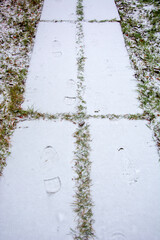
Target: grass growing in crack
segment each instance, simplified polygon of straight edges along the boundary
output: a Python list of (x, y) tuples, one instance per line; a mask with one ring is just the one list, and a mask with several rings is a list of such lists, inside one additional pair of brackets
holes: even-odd
[(76, 124), (76, 121), (79, 119), (76, 114), (65, 113), (61, 113), (51, 114), (39, 112), (33, 109), (34, 108), (30, 108), (27, 110), (20, 109), (19, 112), (19, 118), (23, 120), (35, 120), (39, 119), (48, 120), (60, 120), (60, 121), (64, 120), (72, 122), (74, 124)]
[(26, 77), (29, 62), (30, 54), (32, 47), (36, 29), (37, 24), (40, 18), (40, 14), (43, 0), (20, 0), (14, 1), (12, 0), (0, 1), (1, 14), (0, 23), (1, 26), (0, 31), (1, 34), (0, 39), (1, 46), (0, 53), (1, 62), (0, 69), (0, 99), (3, 99), (0, 103), (0, 174), (2, 174), (2, 170), (6, 163), (6, 157), (8, 156), (9, 152), (10, 137), (12, 133), (15, 128), (18, 121), (22, 116), (22, 112), (21, 105), (23, 101), (24, 85)]
[(101, 20), (97, 20), (95, 19), (87, 21), (90, 23), (99, 23), (112, 22), (120, 22), (120, 20), (117, 20), (115, 17), (114, 19), (107, 20), (107, 19)]
[(84, 40), (83, 27), (81, 22), (83, 19), (83, 0), (77, 0), (77, 27), (76, 25), (77, 32), (77, 38), (76, 42), (77, 46), (77, 80), (78, 78), (77, 87), (77, 95), (78, 101), (77, 112), (75, 118), (76, 122), (78, 122), (79, 126), (76, 131), (74, 135), (75, 139), (76, 150), (74, 153), (75, 158), (74, 161), (75, 162), (74, 169), (76, 175), (74, 179), (75, 181), (75, 194), (74, 199), (75, 199), (73, 204), (76, 215), (77, 225), (75, 229), (72, 229), (72, 234), (75, 240), (85, 240), (94, 239), (95, 235), (94, 236), (93, 223), (94, 223), (92, 210), (93, 204), (91, 194), (91, 180), (90, 176), (91, 166), (91, 161), (89, 160), (90, 146), (90, 142), (89, 125), (84, 122), (86, 118), (86, 103), (82, 96), (83, 96), (83, 92), (85, 87), (84, 84), (84, 71), (85, 61), (84, 48), (85, 48), (84, 44)]
[(77, 20), (80, 21), (82, 21), (84, 19), (83, 6), (83, 0), (78, 0), (77, 5), (76, 12), (77, 16)]
[(75, 170), (76, 176), (74, 180), (75, 180), (75, 200), (73, 205), (74, 207), (74, 211), (76, 212), (77, 216), (77, 226), (75, 230), (72, 230), (73, 235), (75, 240), (94, 239), (95, 234), (94, 236), (93, 223), (94, 223), (93, 216), (92, 207), (93, 209), (93, 204), (91, 194), (91, 180), (90, 176), (91, 166), (91, 161), (89, 160), (90, 144), (89, 146), (90, 141), (89, 126), (87, 124), (82, 127), (79, 127), (75, 133), (74, 136), (76, 140), (75, 142), (76, 144), (75, 159), (74, 158), (75, 164), (74, 168)]
[(143, 114), (130, 114), (118, 115), (114, 114), (98, 115), (86, 115), (86, 119), (94, 118), (95, 119), (105, 119), (114, 120), (121, 119), (136, 120), (143, 120), (152, 121), (155, 117), (154, 115), (150, 116), (148, 113), (144, 112)]
[(84, 36), (83, 31), (83, 27), (81, 22), (78, 22), (77, 25), (77, 38), (76, 42), (77, 46), (77, 77), (78, 81), (77, 86), (77, 96), (79, 103), (77, 109), (77, 117), (78, 115), (79, 119), (83, 119), (85, 115), (86, 111), (86, 103), (84, 99), (82, 97), (85, 87), (84, 82), (84, 72), (85, 60), (86, 58), (84, 54), (84, 49), (85, 47), (83, 41)]
[(121, 24), (128, 52), (133, 66), (136, 72), (135, 77), (137, 78), (138, 82), (139, 99), (147, 119), (147, 117), (151, 120), (151, 124), (155, 134), (157, 141), (157, 145), (160, 151), (160, 144), (159, 146), (160, 138), (160, 130), (159, 126), (160, 118), (160, 52), (159, 48), (160, 36), (159, 34), (160, 30), (160, 21), (159, 17), (160, 13), (160, 2), (155, 0), (142, 0), (138, 1), (130, 0), (116, 0), (116, 4), (118, 8), (120, 14), (121, 20)]

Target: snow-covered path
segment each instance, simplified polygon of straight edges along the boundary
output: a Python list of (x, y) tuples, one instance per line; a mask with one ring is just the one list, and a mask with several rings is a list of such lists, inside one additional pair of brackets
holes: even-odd
[(53, 117), (39, 120), (22, 121), (18, 126), (12, 139), (11, 155), (8, 159), (8, 164), (0, 181), (0, 239), (5, 240), (60, 240), (64, 239), (135, 240), (160, 240), (159, 228), (160, 224), (160, 168), (156, 146), (146, 120), (130, 120), (126, 116), (132, 114), (139, 117), (142, 112), (139, 106), (136, 82), (125, 46), (120, 24), (120, 19), (115, 4), (113, 0), (80, 0), (76, 2), (69, 0), (45, 0), (41, 18), (38, 28), (30, 65), (26, 86), (24, 109), (31, 108), (43, 113), (48, 113)]

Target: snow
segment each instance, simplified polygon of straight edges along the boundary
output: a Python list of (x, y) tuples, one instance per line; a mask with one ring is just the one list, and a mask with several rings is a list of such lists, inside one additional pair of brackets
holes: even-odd
[(155, 8), (154, 5), (146, 5), (146, 7), (145, 5), (143, 9), (149, 11), (155, 10), (153, 9)]
[(94, 213), (95, 223), (94, 227), (99, 240), (107, 239), (118, 240), (123, 240), (127, 239), (134, 240), (149, 240), (151, 239), (156, 240), (160, 239), (160, 234), (159, 230), (160, 222), (160, 190), (159, 186), (160, 178), (160, 167), (156, 148), (152, 138), (152, 131), (146, 126), (147, 122), (138, 120), (139, 121), (120, 120), (114, 121), (93, 119), (95, 120), (90, 120), (91, 128), (91, 136), (92, 140), (91, 147), (92, 149), (91, 154), (92, 168), (91, 172), (92, 182), (92, 191), (94, 206)]
[(114, 0), (93, 0), (84, 0), (84, 15), (86, 20), (95, 20), (93, 19), (100, 20), (105, 20), (105, 19), (109, 20), (113, 19), (120, 20), (120, 18), (116, 7), (115, 4)]
[(23, 239), (26, 240), (32, 239), (37, 240), (48, 239), (54, 239), (58, 240), (65, 239), (72, 239), (70, 235), (70, 228), (74, 226), (74, 218), (71, 204), (73, 201), (73, 190), (74, 184), (72, 180), (73, 174), (72, 168), (73, 162), (73, 140), (72, 135), (75, 130), (74, 125), (68, 122), (58, 122), (38, 120), (34, 121), (28, 121), (20, 123), (17, 128), (12, 139), (11, 157), (7, 160), (8, 164), (0, 181), (0, 239), (9, 240)]
[(45, 0), (42, 13), (41, 20), (75, 20), (76, 18), (76, 1), (68, 0)]
[[(73, 201), (74, 182), (72, 180), (74, 173), (72, 172), (74, 147), (73, 140), (74, 125), (68, 122), (36, 120), (37, 121), (26, 121), (19, 124), (12, 139), (12, 143), (11, 156), (8, 160), (8, 164), (0, 181), (0, 194), (1, 198), (0, 205), (0, 238), (7, 240), (22, 239), (26, 240), (33, 239), (72, 239), (70, 234), (70, 228), (74, 226), (74, 217), (71, 205)], [(91, 153), (92, 169), (91, 173), (92, 181), (92, 192), (93, 200), (95, 205), (93, 209), (95, 222), (94, 226), (98, 239), (108, 239), (117, 240), (132, 239), (147, 240), (151, 239), (155, 240), (159, 240), (160, 208), (159, 204), (160, 198), (159, 181), (160, 181), (158, 156), (155, 145), (152, 139), (152, 134), (150, 129), (146, 125), (146, 121), (137, 121), (122, 120), (112, 121), (105, 119), (96, 119), (90, 120), (91, 140)]]
[(100, 114), (114, 113), (115, 114), (138, 113), (142, 111), (138, 107), (139, 103), (137, 99), (138, 95), (136, 91), (137, 90), (135, 77), (134, 76), (134, 72), (130, 65), (129, 57), (125, 46), (123, 37), (119, 23), (84, 23), (85, 47), (85, 52), (86, 60), (85, 67), (86, 89), (85, 95), (84, 97), (87, 103), (87, 109), (89, 114), (94, 114), (94, 111), (99, 111)]
[(76, 89), (77, 91), (76, 82), (76, 74), (77, 70), (76, 61), (75, 25), (68, 23), (45, 23), (41, 22), (39, 25), (36, 37), (34, 48), (32, 55), (29, 71), (26, 83), (25, 101), (23, 105), (25, 109), (33, 107), (38, 111), (51, 113), (53, 114), (59, 112), (74, 112), (76, 104)]
[(0, 92), (0, 105), (4, 100), (4, 98), (2, 94)]
[[(76, 23), (70, 22), (50, 22), (50, 20), (74, 20), (76, 15), (76, 2), (69, 0), (45, 0), (41, 20), (38, 29), (26, 84), (25, 101), (23, 105), (24, 109), (31, 107), (41, 112), (54, 114), (67, 112), (76, 113), (77, 99), (77, 85), (85, 85), (85, 91), (81, 101), (86, 100), (87, 114), (94, 114), (134, 114), (142, 112), (139, 107), (137, 88), (133, 70), (131, 67), (119, 22), (92, 23), (82, 22), (84, 33), (84, 50), (85, 64), (84, 81), (77, 83), (77, 55), (83, 54), (83, 40), (78, 42), (82, 50), (76, 53), (76, 33)], [(68, 121), (54, 121), (40, 120), (24, 121), (19, 123), (12, 139), (11, 155), (7, 160), (8, 164), (0, 180), (0, 239), (7, 240), (51, 240), (74, 239), (69, 234), (71, 228), (76, 229), (76, 218), (72, 205), (75, 200), (75, 187), (73, 165), (74, 167), (74, 154), (77, 148), (81, 156), (88, 157), (88, 145), (81, 141), (81, 136), (89, 138), (83, 128), (83, 124), (87, 124), (86, 119), (81, 119), (78, 130), (82, 129), (82, 134), (74, 146), (74, 134), (77, 130), (74, 124)], [(98, 119), (87, 119), (90, 123), (91, 143), (91, 150), (89, 159), (92, 163), (91, 170), (92, 185), (91, 189), (94, 205), (93, 210), (95, 222), (93, 227), (98, 240), (160, 240), (159, 228), (160, 224), (160, 167), (155, 143), (152, 138), (152, 131), (146, 126), (148, 122), (140, 120), (118, 120)], [(84, 2), (85, 20), (119, 19), (118, 13), (113, 0), (107, 1), (88, 0)], [(73, 120), (75, 124), (77, 120), (73, 115)], [(81, 76), (84, 70), (80, 70)]]

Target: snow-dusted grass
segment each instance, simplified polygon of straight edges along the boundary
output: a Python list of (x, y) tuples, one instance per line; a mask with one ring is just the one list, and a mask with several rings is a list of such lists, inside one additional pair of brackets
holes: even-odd
[(86, 120), (86, 103), (83, 97), (84, 87), (85, 89), (84, 78), (85, 55), (84, 50), (85, 46), (84, 45), (84, 36), (82, 22), (84, 17), (83, 12), (83, 0), (77, 0), (77, 11), (76, 9), (77, 16), (77, 37), (76, 41), (77, 47), (77, 80), (78, 78), (77, 87), (77, 96), (78, 100), (77, 113), (74, 119), (78, 122), (78, 126), (74, 134), (75, 140), (75, 145), (76, 149), (74, 153), (75, 154), (74, 161), (74, 170), (76, 175), (74, 179), (75, 183), (75, 192), (73, 205), (76, 216), (76, 220), (77, 224), (75, 229), (72, 229), (72, 233), (75, 240), (90, 239), (94, 239), (94, 232), (93, 225), (94, 221), (93, 216), (93, 209), (92, 211), (93, 203), (91, 193), (91, 176), (90, 178), (91, 164), (92, 164), (89, 157), (90, 155), (90, 133), (89, 129), (90, 127)]
[(90, 135), (89, 126), (90, 125), (86, 124), (84, 125), (79, 127), (75, 133), (74, 136), (76, 140), (75, 142), (76, 144), (76, 148), (74, 160), (75, 160), (74, 171), (75, 169), (76, 177), (74, 178), (75, 182), (75, 185), (76, 189), (74, 198), (75, 198), (73, 206), (74, 206), (74, 210), (77, 216), (77, 224), (76, 228), (72, 231), (74, 239), (94, 239), (94, 235), (93, 222), (94, 224), (93, 215), (93, 209), (92, 211), (93, 204), (90, 187), (91, 187), (91, 179), (90, 174), (92, 161), (91, 163), (90, 158), (90, 140), (91, 142)]
[(160, 52), (159, 48), (160, 38), (160, 22), (159, 18), (160, 14), (160, 2), (155, 0), (142, 0), (138, 1), (130, 0), (116, 0), (117, 5), (121, 19), (121, 24), (126, 44), (131, 61), (133, 66), (136, 71), (136, 77), (138, 81), (139, 90), (139, 98), (141, 103), (141, 107), (143, 108), (145, 115), (149, 117), (151, 121), (151, 125), (154, 130), (154, 133), (156, 137), (158, 146), (160, 149), (160, 83)]
[(0, 55), (1, 60), (0, 73), (0, 124), (1, 122), (0, 131), (0, 175), (5, 164), (5, 159), (8, 154), (8, 150), (10, 142), (10, 136), (17, 123), (20, 120), (18, 119), (23, 117), (24, 112), (21, 112), (21, 104), (23, 101), (24, 85), (28, 68), (31, 50), (33, 45), (33, 41), (35, 34), (37, 24), (40, 18), (41, 9), (43, 0), (30, 0), (20, 1), (6, 0), (0, 2), (1, 15), (0, 26), (0, 40), (1, 44)]

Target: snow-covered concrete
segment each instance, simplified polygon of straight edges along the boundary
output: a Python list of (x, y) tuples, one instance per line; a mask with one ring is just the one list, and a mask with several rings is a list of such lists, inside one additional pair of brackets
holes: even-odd
[(120, 20), (120, 18), (115, 4), (114, 0), (84, 0), (84, 16), (86, 20), (111, 20), (113, 19)]
[(76, 1), (70, 0), (45, 0), (44, 3), (43, 9), (41, 17), (41, 20), (75, 20), (76, 18)]
[(26, 110), (29, 107), (35, 107), (33, 108), (42, 112), (54, 113), (61, 112), (74, 112), (76, 104), (76, 83), (77, 75), (76, 77), (77, 68), (76, 64), (75, 29), (75, 25), (70, 23), (58, 23), (46, 22), (48, 23), (41, 22), (39, 25), (35, 41), (35, 43), (31, 59), (29, 71), (26, 83), (25, 100), (23, 106)]
[(152, 132), (146, 125), (147, 121), (137, 121), (119, 120), (115, 121), (103, 120), (90, 120), (91, 128), (91, 136), (92, 140), (91, 147), (92, 149), (91, 154), (92, 168), (91, 175), (93, 183), (92, 192), (94, 204), (94, 213), (95, 223), (94, 227), (99, 240), (109, 239), (110, 240), (136, 240), (156, 240), (160, 239), (160, 233), (159, 229), (160, 223), (160, 190), (159, 186), (160, 180), (160, 166), (157, 151), (154, 143), (152, 139)]
[(95, 110), (102, 114), (112, 113), (116, 114), (137, 113), (141, 111), (138, 107), (139, 103), (137, 99), (138, 95), (136, 91), (136, 81), (134, 77), (134, 72), (131, 67), (128, 54), (125, 46), (123, 37), (119, 23), (84, 23), (85, 49), (86, 62), (85, 63), (85, 72), (86, 86), (85, 99), (87, 103), (88, 114), (94, 114)]
[[(75, 147), (73, 134), (76, 130), (74, 124), (66, 121), (57, 121), (35, 120), (19, 123), (12, 140), (11, 156), (7, 159), (8, 166), (4, 169), (4, 173), (0, 180), (0, 240), (67, 240), (74, 239), (69, 234), (71, 228), (76, 229), (74, 211), (71, 205), (74, 200), (73, 164)], [(91, 140), (91, 148), (90, 159), (92, 163), (91, 172), (92, 185), (91, 190), (95, 206), (93, 208), (95, 223), (93, 227), (99, 240), (160, 240), (159, 228), (160, 224), (160, 167), (155, 144), (152, 139), (152, 134), (145, 121), (139, 121), (96, 119), (90, 120)], [(25, 100), (22, 108), (34, 107), (35, 110), (51, 114), (68, 112), (76, 113), (77, 99), (77, 77), (78, 67), (76, 61), (78, 54), (76, 39), (76, 23), (70, 22), (50, 22), (50, 20), (76, 20), (76, 1), (66, 0), (45, 0), (40, 24), (38, 28), (26, 83)], [(84, 79), (85, 91), (82, 97), (86, 102), (87, 114), (127, 114), (140, 113), (136, 83), (124, 42), (119, 22), (91, 23), (82, 22), (84, 33), (84, 52), (85, 64)], [(118, 13), (113, 0), (84, 0), (84, 20), (90, 20), (119, 19)], [(78, 46), (83, 48), (83, 40)], [(81, 31), (79, 36), (83, 36)]]
[(73, 175), (72, 164), (74, 147), (72, 134), (75, 130), (74, 125), (68, 122), (40, 121), (36, 120), (31, 122), (24, 122), (18, 125), (13, 137), (12, 140), (11, 156), (7, 161), (7, 166), (4, 171), (3, 177), (0, 178), (0, 239), (7, 240), (45, 240), (43, 239), (49, 240), (54, 239), (58, 240), (67, 239), (72, 239), (71, 235), (66, 235), (70, 233), (70, 228), (74, 226), (74, 217), (71, 205), (73, 201), (73, 188), (74, 184), (72, 180)]

